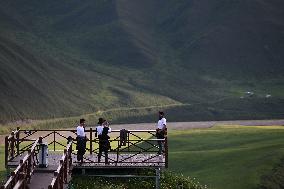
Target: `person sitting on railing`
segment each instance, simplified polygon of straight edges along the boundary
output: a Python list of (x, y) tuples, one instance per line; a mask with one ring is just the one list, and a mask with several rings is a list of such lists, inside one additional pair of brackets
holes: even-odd
[(103, 151), (105, 155), (105, 164), (109, 164), (108, 161), (108, 149), (109, 151), (111, 147), (110, 146), (110, 141), (109, 143), (110, 136), (109, 138), (108, 134), (111, 130), (111, 129), (108, 124), (109, 123), (105, 121), (103, 124), (104, 128), (103, 126), (102, 134), (100, 135), (99, 136), (99, 147), (98, 162), (100, 162), (102, 153)]
[(85, 119), (80, 119), (80, 125), (77, 126), (77, 151), (78, 149), (77, 154), (77, 161), (81, 163), (83, 163), (83, 157), (86, 151), (86, 142), (87, 140), (85, 132)]
[[(167, 134), (166, 120), (164, 116), (164, 112), (159, 111), (159, 119), (157, 125), (156, 131), (156, 135), (157, 139), (165, 139), (165, 135)], [(163, 150), (163, 141), (158, 141), (158, 143), (159, 149), (158, 154), (161, 155)]]

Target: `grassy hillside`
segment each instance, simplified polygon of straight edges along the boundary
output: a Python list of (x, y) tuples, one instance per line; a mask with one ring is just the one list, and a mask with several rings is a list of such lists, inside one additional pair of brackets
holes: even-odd
[[(0, 2), (0, 116), (1, 123), (22, 119), (36, 119), (73, 116), (121, 107), (125, 108), (181, 104), (194, 104), (202, 116), (197, 117), (202, 120), (214, 119), (271, 118), (283, 116), (283, 101), (284, 89), (283, 71), (284, 67), (281, 63), (283, 59), (283, 23), (282, 25), (284, 3), (277, 0), (265, 1), (254, 0), (250, 1), (235, 0), (205, 1), (186, 0), (176, 1), (127, 0), (121, 1), (108, 0), (58, 1), (16, 0), (12, 1), (4, 0)], [(244, 108), (240, 99), (246, 91), (252, 91), (256, 94)], [(232, 99), (226, 101), (225, 107), (212, 103), (224, 99)], [(186, 118), (176, 114), (173, 119), (178, 121)], [(218, 116), (214, 112), (225, 112), (225, 116)], [(263, 98), (267, 94), (273, 95), (270, 99)], [(262, 110), (264, 102), (268, 109)], [(236, 108), (243, 114), (235, 113)], [(172, 113), (176, 110), (169, 108)]]
[[(169, 141), (169, 147), (170, 151), (169, 160), (169, 165), (171, 170), (178, 171), (188, 176), (197, 178), (203, 185), (205, 184), (212, 188), (220, 189), (224, 188), (237, 189), (249, 189), (258, 188), (263, 181), (267, 182), (267, 177), (272, 174), (272, 170), (276, 165), (280, 163), (280, 159), (284, 156), (283, 136), (284, 132), (283, 127), (279, 126), (258, 127), (238, 126), (218, 126), (208, 129), (200, 129), (177, 131), (170, 132)], [(270, 188), (276, 188), (279, 187), (275, 185)]]

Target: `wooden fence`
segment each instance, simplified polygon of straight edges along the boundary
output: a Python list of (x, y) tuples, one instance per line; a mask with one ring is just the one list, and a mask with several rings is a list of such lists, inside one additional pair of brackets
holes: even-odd
[[(121, 130), (113, 130), (110, 135), (114, 136), (109, 140), (112, 147), (111, 151), (108, 153), (116, 154), (116, 157), (109, 157), (108, 159), (110, 163), (120, 164), (123, 163), (143, 163), (146, 167), (147, 164), (160, 163), (164, 163), (166, 168), (168, 165), (168, 146), (167, 137), (164, 139), (156, 139), (155, 135), (157, 130), (126, 130), (126, 141), (121, 141), (120, 134)], [(76, 136), (76, 130), (60, 129), (48, 130), (44, 129), (40, 130), (34, 130), (22, 131), (18, 129), (14, 138), (11, 137), (7, 140), (10, 145), (6, 146), (5, 147), (9, 152), (13, 152), (12, 148), (8, 148), (8, 146), (13, 146), (13, 142), (14, 144), (15, 151), (18, 151), (19, 153), (5, 153), (6, 165), (12, 157), (16, 157), (20, 154), (26, 152), (32, 145), (31, 141), (35, 141), (31, 137), (36, 134), (42, 134), (42, 140), (48, 140), (49, 151), (51, 150), (56, 151), (60, 146), (64, 148), (67, 147), (66, 143), (68, 139), (73, 138), (73, 144), (77, 145)], [(88, 140), (86, 150), (89, 154), (94, 155), (98, 155), (99, 151), (99, 140), (97, 137), (97, 132), (91, 128), (85, 130)], [(153, 162), (152, 160), (158, 156), (158, 148), (157, 141), (164, 143), (164, 152), (165, 162)], [(142, 154), (152, 154), (142, 161), (144, 162), (127, 161)], [(83, 161), (86, 163), (98, 163), (98, 161), (89, 158), (85, 156)], [(122, 153), (127, 154), (132, 154), (124, 158), (119, 158)], [(71, 152), (76, 156), (76, 151), (74, 150)], [(9, 155), (14, 154), (14, 156)], [(102, 153), (102, 158), (104, 155)]]
[[(76, 155), (76, 151), (71, 146), (77, 144), (76, 137), (76, 130), (60, 129), (46, 130), (48, 129), (34, 130), (21, 130), (18, 127), (17, 130), (12, 132), (10, 135), (5, 138), (5, 166), (8, 167), (10, 162), (24, 154), (26, 154), (21, 160), (15, 171), (12, 172), (10, 177), (5, 185), (1, 186), (1, 189), (20, 189), (25, 188), (30, 181), (32, 173), (34, 172), (35, 167), (38, 163), (37, 157), (38, 149), (38, 143), (44, 140), (48, 142), (49, 150), (57, 151), (59, 146), (64, 147), (64, 152), (57, 169), (54, 173), (54, 176), (51, 183), (48, 187), (51, 189), (62, 189), (64, 183), (67, 183), (67, 178), (72, 165), (72, 156)], [(168, 141), (166, 136), (165, 139), (156, 139), (156, 130), (124, 130), (124, 136), (122, 140), (121, 134), (122, 130), (113, 130), (109, 141), (112, 147), (109, 153), (113, 155), (108, 157), (108, 162), (112, 164), (112, 166), (120, 166), (122, 165), (129, 166), (133, 165), (138, 166), (139, 164), (146, 167), (156, 165), (159, 167), (168, 167)], [(85, 130), (88, 139), (86, 150), (92, 158), (99, 153), (99, 141), (96, 130), (90, 128)], [(93, 159), (89, 156), (85, 154), (84, 159), (85, 166), (97, 165), (100, 164), (97, 159)], [(163, 156), (162, 160), (157, 159), (159, 158), (158, 150), (159, 152), (158, 142), (162, 142), (164, 145)], [(140, 155), (145, 155), (144, 159), (139, 159)], [(38, 139), (34, 139), (36, 135), (42, 136)], [(78, 165), (75, 160), (73, 166)], [(68, 140), (70, 142), (66, 144)]]
[(11, 172), (11, 175), (5, 185), (1, 186), (1, 189), (20, 189), (25, 188), (30, 181), (32, 175), (34, 171), (36, 164), (38, 163), (37, 158), (37, 153), (38, 149), (36, 148), (38, 147), (37, 145), (41, 139), (37, 139), (32, 145), (32, 146), (28, 151), (27, 155), (25, 155), (23, 159), (20, 160), (20, 163), (15, 170), (16, 171)]
[(53, 178), (51, 183), (48, 187), (48, 189), (63, 189), (64, 183), (67, 184), (68, 182), (68, 175), (70, 172), (72, 164), (72, 145), (73, 141), (71, 139), (68, 144), (66, 149), (64, 149), (64, 152), (59, 165), (57, 169), (54, 173), (54, 178)]

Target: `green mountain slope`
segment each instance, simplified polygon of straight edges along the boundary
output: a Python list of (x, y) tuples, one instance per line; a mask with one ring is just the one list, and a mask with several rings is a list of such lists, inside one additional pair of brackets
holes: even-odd
[[(28, 118), (32, 119), (78, 115), (111, 108), (156, 106), (172, 104), (192, 104), (192, 107), (182, 106), (166, 109), (173, 114), (172, 119), (176, 120), (197, 119), (211, 119), (270, 118), (281, 117), (284, 111), (283, 100), (284, 93), (283, 76), (284, 12), (284, 3), (278, 0), (265, 1), (255, 0), (249, 1), (233, 0), (207, 1), (183, 0), (179, 1), (169, 0), (164, 1), (138, 0), (103, 0), (91, 1), (61, 0), (57, 1), (17, 0), (12, 1), (2, 0), (0, 5), (0, 102), (1, 122)], [(255, 91), (255, 96), (244, 102), (240, 98), (247, 91)], [(273, 98), (265, 99), (265, 94), (271, 94)], [(199, 112), (197, 117), (192, 116), (195, 111)]]

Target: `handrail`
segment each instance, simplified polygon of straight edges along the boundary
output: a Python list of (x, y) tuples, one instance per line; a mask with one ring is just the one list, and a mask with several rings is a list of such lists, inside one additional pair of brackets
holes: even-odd
[[(62, 189), (64, 183), (67, 183), (68, 171), (70, 172), (72, 164), (72, 154), (76, 154), (76, 152), (72, 151), (72, 145), (77, 143), (77, 139), (74, 139), (76, 131), (75, 129), (52, 129), (30, 130), (22, 131), (18, 127), (16, 131), (12, 132), (10, 136), (5, 137), (5, 164), (17, 156), (14, 157), (17, 148), (17, 154), (28, 151), (28, 154), (23, 157), (15, 171), (12, 172), (10, 177), (5, 185), (1, 186), (0, 189), (9, 189), (16, 188), (20, 189), (29, 183), (36, 164), (37, 159), (36, 157), (38, 150), (35, 150), (40, 139), (33, 139), (32, 136), (40, 131), (47, 131), (41, 139), (48, 139), (51, 145), (55, 147), (57, 143), (65, 147), (64, 152), (61, 157), (59, 164), (54, 174), (54, 176), (48, 188), (49, 189)], [(122, 135), (120, 130), (112, 130), (112, 133), (116, 133), (109, 141), (113, 147), (110, 152), (111, 156), (108, 156), (109, 163), (113, 166), (120, 166), (126, 163), (134, 164), (136, 166), (163, 166), (168, 167), (168, 140), (166, 136), (165, 139), (156, 139), (156, 130), (125, 130), (127, 131), (126, 135)], [(99, 140), (95, 129), (90, 128), (85, 130), (88, 140), (86, 150), (91, 154), (98, 154)], [(164, 155), (162, 158), (157, 153), (159, 148), (158, 146), (158, 142), (164, 142)], [(84, 156), (84, 163), (95, 163), (92, 165), (102, 165), (97, 160)], [(61, 137), (59, 138), (70, 140), (68, 144), (64, 144), (57, 137)], [(61, 132), (67, 132), (73, 132), (69, 135)], [(35, 141), (32, 143), (24, 143), (27, 141)], [(143, 159), (140, 160), (141, 155), (143, 155)], [(24, 134), (20, 137), (21, 131)], [(19, 144), (21, 144), (21, 149), (19, 149)], [(101, 154), (103, 158), (105, 154)], [(139, 165), (136, 163), (142, 163)]]
[[(78, 130), (74, 129), (28, 129), (30, 130), (26, 130), (29, 131), (33, 132), (42, 131), (66, 131), (75, 132)], [(141, 130), (137, 129), (139, 130), (129, 130), (127, 131), (134, 132), (145, 132), (145, 131), (149, 132), (153, 132), (157, 131), (152, 129), (148, 130), (150, 129), (146, 130)], [(112, 130), (112, 132), (119, 132), (121, 131), (117, 129), (113, 129), (115, 130)], [(90, 129), (85, 129), (85, 132), (90, 132)]]
[(19, 152), (19, 141), (20, 133), (20, 129), (18, 126), (16, 131), (12, 131), (10, 135), (5, 137), (5, 166), (7, 169), (7, 162), (15, 157), (15, 152), (16, 150), (18, 156)]
[(70, 168), (72, 164), (72, 145), (73, 141), (71, 140), (68, 144), (66, 149), (64, 149), (64, 152), (60, 161), (59, 165), (57, 169), (54, 173), (54, 177), (51, 182), (51, 183), (48, 187), (48, 189), (63, 189), (64, 182), (66, 185), (68, 181), (67, 176), (68, 178), (68, 171), (70, 174)]
[[(19, 188), (23, 187), (22, 186), (22, 184), (26, 184), (30, 182), (31, 177), (34, 171), (35, 163), (36, 165), (35, 157), (36, 155), (35, 150), (37, 145), (39, 141), (39, 139), (37, 139), (34, 143), (30, 150), (29, 150), (27, 155), (21, 160), (20, 159), (20, 163), (15, 170), (16, 171), (11, 172), (11, 175), (7, 182), (6, 181), (5, 185), (1, 186), (1, 189), (11, 189), (15, 187), (16, 186)], [(25, 180), (28, 182), (21, 182), (21, 180)]]

